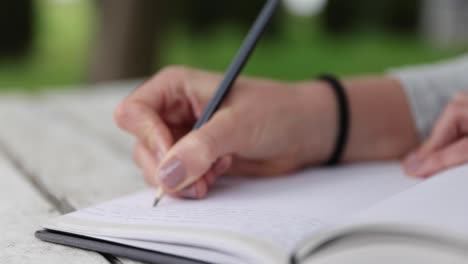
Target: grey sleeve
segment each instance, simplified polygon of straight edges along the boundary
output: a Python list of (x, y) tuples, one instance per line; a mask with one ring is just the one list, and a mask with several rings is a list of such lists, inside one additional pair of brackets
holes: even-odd
[(421, 138), (426, 138), (430, 133), (434, 124), (452, 97), (458, 93), (464, 91), (468, 91), (468, 54), (458, 58), (435, 64), (429, 65), (424, 65), (391, 70), (389, 74), (400, 81), (407, 96), (412, 112), (414, 120)]

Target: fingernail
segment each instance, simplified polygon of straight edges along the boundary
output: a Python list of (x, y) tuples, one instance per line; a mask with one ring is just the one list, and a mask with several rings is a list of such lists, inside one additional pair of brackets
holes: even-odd
[(197, 190), (195, 186), (191, 186), (184, 189), (179, 192), (179, 195), (185, 198), (197, 198)]
[(173, 159), (167, 163), (160, 169), (159, 174), (159, 179), (161, 180), (162, 184), (171, 189), (175, 189), (176, 188), (186, 180), (187, 175), (186, 170), (184, 165), (181, 161), (177, 159)]

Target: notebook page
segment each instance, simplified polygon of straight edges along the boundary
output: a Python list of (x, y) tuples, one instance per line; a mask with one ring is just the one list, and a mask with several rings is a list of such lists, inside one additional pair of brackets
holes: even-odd
[[(129, 239), (136, 239), (163, 242), (181, 242), (195, 246), (200, 245), (226, 251), (236, 250), (245, 252), (252, 248), (251, 243), (247, 248), (239, 249), (237, 244), (226, 249), (224, 244), (209, 239), (217, 234), (244, 241), (255, 241), (257, 248), (270, 253), (281, 252), (285, 256), (305, 237), (331, 223), (369, 207), (375, 203), (419, 183), (404, 176), (398, 164), (372, 164), (370, 165), (357, 165), (332, 169), (308, 170), (286, 177), (256, 179), (248, 178), (225, 178), (206, 199), (199, 201), (183, 201), (165, 198), (156, 209), (151, 207), (154, 191), (150, 190), (106, 203), (70, 214), (50, 223), (46, 228), (69, 230), (93, 235)], [(194, 236), (187, 239), (192, 230), (202, 230), (207, 236)], [(167, 230), (185, 230), (176, 238), (175, 232), (163, 234)]]
[(359, 223), (384, 223), (408, 225), (440, 231), (449, 232), (468, 240), (468, 165), (458, 167), (439, 174), (416, 186), (409, 189), (402, 193), (380, 203), (356, 216), (353, 221)]

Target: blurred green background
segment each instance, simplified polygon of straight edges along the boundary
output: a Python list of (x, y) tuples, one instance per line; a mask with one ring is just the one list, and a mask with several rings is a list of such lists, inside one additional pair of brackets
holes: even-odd
[[(331, 34), (324, 29), (320, 14), (301, 17), (283, 9), (276, 22), (276, 34), (268, 35), (261, 43), (247, 67), (245, 74), (287, 80), (298, 80), (310, 78), (320, 73), (328, 72), (345, 75), (382, 72), (389, 68), (404, 65), (430, 62), (454, 56), (468, 50), (462, 46), (442, 48), (431, 45), (417, 34), (407, 33), (397, 33), (371, 26), (357, 28), (346, 34)], [(34, 36), (31, 48), (21, 56), (8, 56), (0, 60), (0, 89), (26, 90), (33, 91), (77, 86), (89, 82), (88, 76), (93, 54), (95, 36), (98, 32), (98, 14), (95, 1), (89, 0), (35, 0), (34, 5)], [(208, 31), (193, 32), (187, 23), (175, 20), (167, 25), (163, 36), (158, 41), (158, 47), (161, 51), (153, 70), (165, 65), (180, 64), (223, 72), (226, 68), (240, 44), (247, 29), (234, 23), (224, 22), (215, 25)]]

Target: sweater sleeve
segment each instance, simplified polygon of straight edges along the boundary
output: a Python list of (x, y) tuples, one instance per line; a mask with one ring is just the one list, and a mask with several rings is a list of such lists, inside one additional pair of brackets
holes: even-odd
[(468, 54), (458, 58), (435, 64), (429, 65), (424, 65), (391, 70), (389, 74), (400, 81), (406, 94), (412, 111), (413, 117), (421, 139), (427, 138), (431, 131), (434, 124), (452, 97), (458, 93), (468, 90)]

